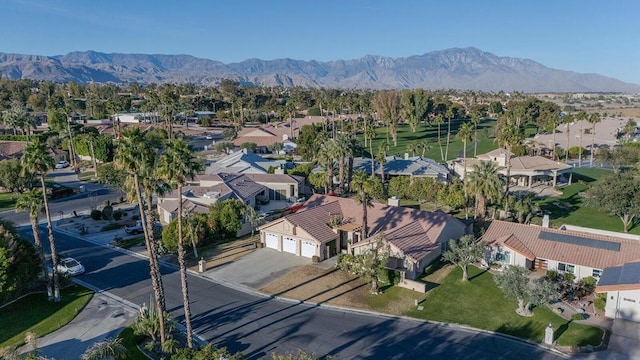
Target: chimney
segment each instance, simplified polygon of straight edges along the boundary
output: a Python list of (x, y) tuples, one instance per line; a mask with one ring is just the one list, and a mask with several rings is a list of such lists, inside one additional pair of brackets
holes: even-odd
[(549, 223), (550, 221), (548, 213), (543, 216), (542, 225), (543, 227), (548, 228), (549, 228)]
[(404, 160), (409, 160), (409, 153), (405, 153), (404, 156)]
[(394, 196), (388, 199), (388, 205), (390, 206), (399, 207), (400, 205), (400, 199), (397, 197)]

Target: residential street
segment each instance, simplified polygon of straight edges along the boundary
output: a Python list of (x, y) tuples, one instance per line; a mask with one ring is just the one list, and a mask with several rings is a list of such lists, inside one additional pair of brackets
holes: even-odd
[[(346, 359), (425, 359), (505, 359), (517, 357), (521, 359), (555, 359), (561, 357), (542, 348), (507, 338), (447, 325), (432, 324), (406, 319), (399, 319), (274, 299), (242, 291), (196, 276), (188, 276), (192, 308), (194, 329), (203, 339), (228, 347), (232, 351), (243, 351), (251, 360), (266, 356), (275, 351), (280, 353), (293, 352), (300, 348), (320, 356), (330, 354)], [(152, 293), (146, 260), (115, 250), (103, 247), (60, 233), (55, 233), (59, 251), (78, 259), (84, 264), (86, 271), (79, 279), (134, 304), (148, 303)], [(181, 293), (177, 269), (163, 267), (164, 280), (168, 310), (180, 321), (182, 316)], [(23, 227), (19, 230), (24, 237), (32, 238), (29, 227)]]

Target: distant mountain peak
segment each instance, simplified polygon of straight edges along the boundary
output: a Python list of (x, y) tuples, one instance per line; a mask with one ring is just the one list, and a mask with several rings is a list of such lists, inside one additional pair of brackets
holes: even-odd
[(72, 52), (65, 55), (45, 56), (0, 53), (0, 70), (4, 76), (66, 82), (71, 81), (79, 82), (154, 83), (158, 82), (216, 84), (223, 78), (233, 79), (244, 83), (268, 86), (304, 86), (334, 88), (363, 88), (372, 89), (395, 88), (453, 89), (464, 90), (542, 92), (640, 92), (640, 85), (627, 83), (611, 78), (595, 74), (583, 74), (549, 68), (532, 60), (498, 56), (474, 47), (444, 49), (407, 57), (391, 57), (368, 55), (356, 59), (321, 62), (316, 60), (306, 61), (284, 58), (272, 60), (248, 59), (240, 62), (227, 64), (212, 60), (183, 55), (102, 53), (93, 50)]

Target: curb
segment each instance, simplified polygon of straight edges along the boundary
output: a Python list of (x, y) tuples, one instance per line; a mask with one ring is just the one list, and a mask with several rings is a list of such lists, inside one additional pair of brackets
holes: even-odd
[[(446, 328), (450, 328), (465, 331), (469, 333), (483, 333), (503, 338), (512, 341), (521, 343), (529, 346), (543, 349), (551, 352), (563, 358), (571, 358), (571, 356), (554, 348), (533, 342), (510, 335), (487, 330), (474, 328), (466, 325), (425, 320), (404, 316), (400, 316), (382, 313), (374, 311), (306, 301), (265, 294), (254, 289), (241, 285), (230, 283), (226, 281), (209, 277), (203, 274), (187, 268), (187, 272), (191, 275), (210, 282), (224, 286), (264, 299), (271, 299), (277, 301), (293, 304), (305, 305), (311, 307), (321, 308), (337, 312), (345, 312), (375, 317), (409, 321), (414, 323), (423, 324), (432, 324)], [(148, 259), (148, 257), (132, 251), (78, 237), (77, 235), (66, 231), (55, 230), (81, 240), (85, 241), (142, 259)], [(80, 280), (74, 278), (73, 281), (94, 291), (101, 294), (105, 294), (109, 297), (132, 309), (138, 311), (139, 306), (110, 293), (96, 288)], [(177, 265), (160, 260), (160, 264), (178, 270), (180, 269)], [(200, 344), (208, 344), (199, 334), (193, 332), (194, 336)], [(187, 331), (183, 324), (177, 323), (181, 331)]]

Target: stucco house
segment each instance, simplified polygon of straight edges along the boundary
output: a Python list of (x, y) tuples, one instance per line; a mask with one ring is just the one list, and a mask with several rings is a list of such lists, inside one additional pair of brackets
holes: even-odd
[(497, 220), (493, 220), (481, 239), (487, 244), (488, 248), (485, 258), (486, 263), (498, 263), (504, 265), (518, 265), (531, 270), (540, 271), (555, 270), (561, 273), (570, 273), (575, 275), (576, 281), (589, 276), (600, 278), (604, 269), (631, 260), (640, 259), (640, 241), (633, 239), (625, 238), (623, 233), (618, 237), (597, 230), (593, 232), (568, 230), (555, 229), (543, 226), (522, 224)]
[(223, 183), (233, 186), (245, 182), (252, 182), (264, 186), (267, 190), (264, 200), (285, 200), (294, 201), (301, 196), (302, 185), (304, 184), (304, 178), (298, 176), (294, 176), (286, 174), (266, 174), (252, 173), (236, 174), (218, 173), (220, 174), (197, 175), (193, 182), (194, 185), (205, 187), (217, 186)]
[(267, 174), (269, 169), (273, 167), (279, 170), (288, 166), (287, 162), (263, 158), (260, 156), (245, 149), (231, 153), (211, 164), (205, 169), (205, 174), (232, 173), (244, 173)]
[[(445, 165), (437, 163), (435, 160), (418, 156), (409, 156), (409, 154), (405, 154), (404, 157), (394, 156), (387, 156), (383, 165), (384, 174), (386, 178), (401, 176), (406, 176), (413, 178), (421, 177), (437, 179), (444, 182), (448, 181), (450, 172)], [(359, 157), (354, 159), (354, 171), (362, 170), (371, 175), (371, 159)], [(379, 162), (375, 162), (374, 167), (376, 175), (380, 173)]]
[[(560, 182), (571, 185), (572, 177), (572, 166), (559, 161), (554, 161), (541, 156), (519, 156), (510, 158), (511, 167), (509, 177), (511, 184), (530, 188), (538, 184), (544, 184), (556, 187)], [(493, 162), (498, 168), (499, 174), (506, 178), (507, 173), (506, 169), (508, 153), (506, 149), (500, 148), (490, 152), (476, 156), (476, 158), (460, 158), (450, 161), (449, 165), (453, 172), (462, 179), (464, 178), (464, 168), (466, 163), (466, 171), (467, 175), (473, 171), (473, 166), (483, 161)]]
[(615, 319), (618, 318), (640, 322), (640, 259), (618, 265), (605, 268), (596, 288), (596, 292), (607, 294), (606, 299), (605, 316)]
[(384, 233), (392, 253), (388, 264), (390, 268), (399, 270), (404, 277), (412, 280), (421, 274), (426, 266), (441, 255), (442, 248), (449, 240), (458, 238), (468, 232), (467, 226), (458, 219), (441, 211), (429, 212), (404, 207), (375, 203), (367, 210), (369, 233), (369, 238), (360, 239), (362, 224), (362, 206), (352, 199), (320, 195), (315, 194), (297, 212), (271, 222), (260, 227), (261, 242), (267, 247), (299, 256), (311, 258), (315, 256), (321, 261), (341, 253), (361, 253), (369, 249), (371, 240), (377, 233)]

